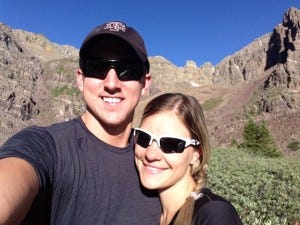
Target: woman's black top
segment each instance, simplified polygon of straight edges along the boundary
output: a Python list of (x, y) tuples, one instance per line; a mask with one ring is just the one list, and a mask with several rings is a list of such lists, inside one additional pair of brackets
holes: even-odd
[[(239, 217), (236, 210), (232, 204), (228, 201), (220, 196), (217, 195), (211, 192), (208, 188), (205, 188), (200, 191), (203, 193), (203, 196), (196, 200), (195, 203), (193, 216), (192, 225), (242, 225), (241, 219)], [(173, 225), (177, 214), (175, 216), (169, 225)]]

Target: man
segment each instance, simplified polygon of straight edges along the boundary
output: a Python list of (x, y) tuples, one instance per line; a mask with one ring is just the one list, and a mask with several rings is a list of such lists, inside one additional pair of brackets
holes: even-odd
[(86, 103), (86, 110), (81, 117), (73, 120), (52, 125), (48, 127), (28, 127), (10, 138), (0, 149), (0, 224), (71, 224), (94, 225), (98, 224), (117, 225), (144, 225), (157, 224), (161, 210), (159, 199), (152, 193), (141, 188), (136, 170), (134, 166), (132, 128), (132, 123), (135, 109), (141, 96), (147, 92), (151, 79), (149, 72), (149, 63), (143, 40), (134, 29), (119, 21), (105, 23), (91, 31), (83, 42), (79, 54), (79, 60), (80, 68), (77, 72), (77, 85), (82, 93)]

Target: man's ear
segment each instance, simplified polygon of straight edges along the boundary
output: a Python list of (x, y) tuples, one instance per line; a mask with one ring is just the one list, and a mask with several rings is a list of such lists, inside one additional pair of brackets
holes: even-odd
[(77, 86), (82, 93), (83, 90), (84, 76), (81, 69), (77, 69), (76, 76), (76, 77)]
[(151, 85), (152, 77), (150, 73), (149, 73), (147, 74), (146, 74), (143, 80), (143, 83), (144, 87), (142, 89), (141, 95), (143, 96), (147, 94), (148, 92), (149, 94), (149, 90)]

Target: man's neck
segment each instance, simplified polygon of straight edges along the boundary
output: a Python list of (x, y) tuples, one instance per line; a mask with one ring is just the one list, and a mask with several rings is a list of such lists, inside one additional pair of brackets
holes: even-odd
[(121, 124), (113, 126), (108, 124), (107, 125), (102, 123), (86, 111), (81, 117), (83, 122), (89, 131), (95, 136), (99, 139), (113, 146), (122, 148), (127, 146), (129, 142), (129, 138), (131, 131), (132, 123)]

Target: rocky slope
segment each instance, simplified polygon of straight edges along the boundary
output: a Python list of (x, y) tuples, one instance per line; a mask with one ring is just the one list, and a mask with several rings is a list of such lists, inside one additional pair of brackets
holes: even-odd
[[(256, 120), (264, 120), (281, 149), (288, 155), (293, 154), (287, 150), (287, 144), (294, 140), (300, 141), (300, 41), (300, 10), (292, 7), (283, 16), (283, 21), (274, 28), (272, 32), (257, 38), (239, 51), (221, 61), (218, 65), (214, 66), (208, 62), (198, 67), (193, 61), (188, 61), (184, 67), (177, 67), (169, 61), (161, 56), (149, 58), (151, 66), (151, 73), (153, 77), (153, 83), (149, 95), (143, 98), (136, 111), (135, 125), (138, 124), (141, 111), (148, 100), (158, 94), (169, 91), (183, 92), (194, 96), (203, 104), (213, 145), (228, 145), (234, 139), (240, 141), (247, 115), (251, 115)], [(5, 24), (0, 24), (0, 127), (1, 132), (0, 145), (10, 135), (24, 127), (33, 124), (45, 125), (55, 122), (69, 119), (79, 115), (84, 109), (84, 104), (75, 83), (75, 74), (78, 64), (78, 49), (71, 46), (61, 46), (51, 42), (43, 35), (21, 30), (13, 30)]]

